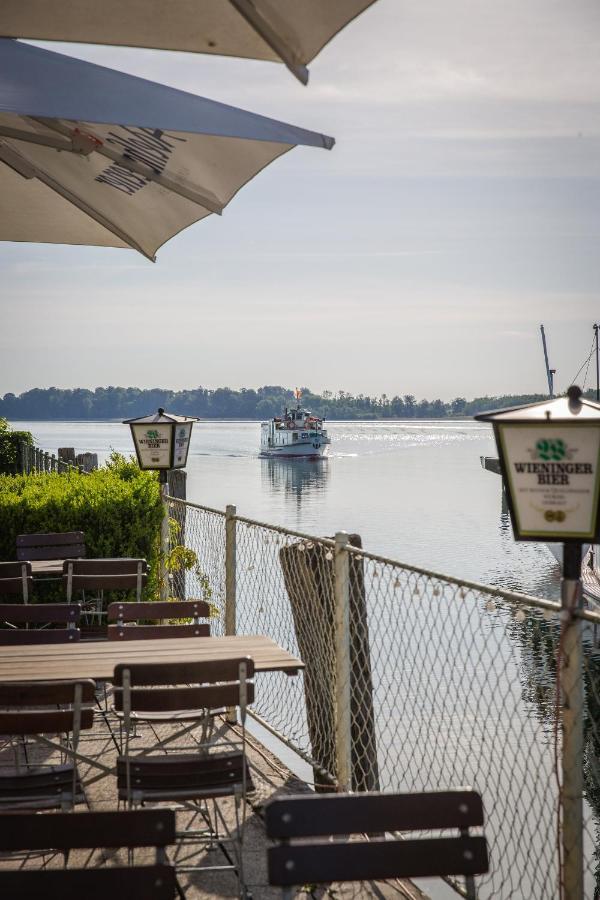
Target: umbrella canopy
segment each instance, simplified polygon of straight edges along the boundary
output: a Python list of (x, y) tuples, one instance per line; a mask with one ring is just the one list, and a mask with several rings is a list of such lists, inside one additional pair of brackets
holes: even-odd
[(8, 37), (24, 37), (48, 40), (84, 42), (197, 52), (283, 62), (303, 84), (309, 79), (306, 64), (349, 22), (376, 0), (179, 0), (175, 3), (161, 0), (33, 0), (0, 0), (0, 35)]
[(132, 76), (8, 39), (0, 39), (0, 240), (80, 244), (134, 248), (152, 260), (158, 247), (184, 228), (212, 213), (219, 214), (239, 189), (274, 159), (299, 144), (331, 149), (334, 139)]

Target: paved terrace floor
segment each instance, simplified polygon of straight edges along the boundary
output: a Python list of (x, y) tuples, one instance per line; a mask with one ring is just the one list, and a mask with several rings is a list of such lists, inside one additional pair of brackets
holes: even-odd
[[(274, 900), (281, 897), (281, 891), (267, 885), (266, 852), (267, 842), (262, 814), (263, 805), (270, 799), (283, 794), (307, 792), (311, 787), (298, 779), (274, 756), (253, 737), (248, 737), (248, 756), (255, 790), (250, 794), (244, 833), (244, 861), (247, 885), (254, 900)], [(333, 885), (313, 890), (299, 890), (296, 896), (302, 900), (331, 897), (337, 900), (384, 898), (399, 900), (426, 900), (427, 895), (409, 882), (395, 881), (346, 885)], [(232, 872), (180, 874), (179, 879), (188, 900), (204, 900), (208, 898), (234, 898), (238, 896), (236, 879)], [(115, 743), (102, 716), (97, 715), (94, 730), (83, 734), (79, 749), (83, 753), (109, 766), (115, 763), (117, 752)], [(117, 809), (116, 780), (109, 776), (90, 785), (86, 790), (89, 808), (96, 811)], [(69, 862), (74, 866), (106, 866), (127, 864), (124, 851), (74, 851)], [(24, 863), (0, 859), (0, 867), (22, 865), (39, 868), (45, 861), (32, 855)], [(218, 848), (197, 861), (221, 866), (225, 861)], [(233, 800), (220, 800), (229, 824), (235, 822)], [(79, 770), (84, 783), (99, 771), (80, 763)], [(145, 724), (139, 730), (139, 740), (144, 746), (151, 742), (152, 734)], [(59, 761), (47, 755), (51, 752), (41, 749), (35, 751), (36, 762)], [(0, 751), (0, 765), (12, 764), (7, 749)], [(161, 739), (169, 733), (169, 726), (162, 725), (155, 731)], [(144, 851), (136, 851), (136, 862), (150, 861)], [(62, 866), (62, 857), (57, 856), (46, 865)], [(181, 817), (190, 814), (178, 813)]]

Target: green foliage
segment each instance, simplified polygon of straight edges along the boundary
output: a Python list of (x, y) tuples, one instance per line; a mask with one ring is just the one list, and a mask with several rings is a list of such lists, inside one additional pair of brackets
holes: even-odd
[(151, 572), (148, 594), (155, 590), (162, 506), (157, 478), (153, 473), (139, 471), (137, 464), (134, 472), (128, 460), (112, 458), (112, 464), (87, 475), (77, 473), (0, 476), (0, 560), (15, 559), (16, 537), (22, 533), (84, 531), (88, 557), (142, 557), (147, 559)]
[(0, 417), (0, 474), (11, 474), (17, 471), (17, 464), (19, 459), (20, 443), (25, 443), (29, 445), (33, 445), (33, 438), (31, 433), (26, 431), (14, 431), (5, 418)]
[[(195, 551), (178, 543), (180, 531), (180, 526), (176, 519), (169, 518), (170, 544), (171, 548), (165, 560), (165, 568), (168, 576), (185, 571), (193, 571), (200, 589), (201, 596), (197, 598), (205, 601), (211, 605), (211, 616), (219, 616), (219, 610), (210, 602), (213, 593), (208, 576), (203, 572), (198, 563), (198, 558)], [(160, 581), (157, 587), (155, 599), (160, 599)], [(176, 598), (169, 597), (169, 600), (176, 602)]]

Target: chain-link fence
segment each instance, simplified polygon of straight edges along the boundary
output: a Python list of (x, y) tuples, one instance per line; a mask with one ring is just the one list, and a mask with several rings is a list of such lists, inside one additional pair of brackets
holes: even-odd
[[(315, 785), (342, 784), (357, 790), (412, 791), (471, 785), (483, 795), (491, 860), (490, 873), (477, 880), (481, 898), (558, 898), (565, 867), (559, 828), (561, 786), (563, 782), (560, 659), (562, 653), (560, 604), (462, 581), (398, 563), (332, 539), (317, 538), (237, 516), (229, 540), (235, 540), (235, 574), (228, 591), (228, 602), (235, 603), (237, 633), (265, 634), (304, 661), (307, 669), (295, 679), (280, 673), (261, 674), (253, 713), (314, 767)], [(599, 830), (600, 816), (600, 616), (582, 613), (583, 728), (583, 833), (585, 897), (600, 897)], [(215, 634), (225, 628), (225, 516), (217, 511), (173, 501), (172, 510), (178, 522), (185, 518), (184, 543), (197, 554), (200, 574), (186, 575), (188, 597), (207, 579), (219, 617), (215, 622)], [(347, 602), (344, 622), (343, 593)]]

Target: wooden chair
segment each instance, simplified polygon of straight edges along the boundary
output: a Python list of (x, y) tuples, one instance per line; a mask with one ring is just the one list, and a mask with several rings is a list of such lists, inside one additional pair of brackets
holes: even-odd
[[(247, 791), (252, 787), (247, 765), (245, 727), (247, 705), (254, 699), (254, 663), (249, 657), (211, 662), (184, 662), (145, 664), (121, 664), (115, 668), (113, 683), (115, 708), (122, 713), (125, 738), (117, 764), (118, 798), (130, 807), (145, 803), (175, 802), (197, 814), (201, 812), (208, 827), (202, 830), (189, 829), (176, 833), (180, 850), (183, 845), (215, 846), (215, 841), (231, 843), (234, 857), (232, 864), (224, 866), (176, 865), (178, 871), (188, 872), (233, 869), (238, 877), (241, 896), (245, 896), (242, 853)], [(130, 739), (136, 721), (157, 716), (180, 727), (162, 740), (155, 739), (145, 748), (136, 741), (135, 754), (131, 750)], [(214, 707), (238, 707), (240, 712), (241, 734), (232, 731), (235, 739), (227, 739), (215, 733)], [(221, 798), (235, 796), (236, 827), (233, 832), (229, 827), (217, 803)], [(194, 752), (178, 753), (182, 748), (172, 746), (173, 742), (200, 730), (200, 735), (195, 740)], [(211, 801), (212, 813), (207, 802), (200, 806), (200, 801)]]
[(28, 603), (32, 595), (33, 584), (31, 563), (27, 561), (21, 561), (19, 562), (0, 562), (0, 594), (16, 595), (20, 596), (23, 603)]
[(42, 898), (59, 898), (63, 900), (130, 900), (135, 897), (145, 900), (173, 900), (177, 887), (174, 868), (166, 863), (166, 847), (175, 841), (175, 815), (170, 809), (123, 812), (89, 812), (73, 814), (33, 815), (0, 815), (0, 852), (57, 850), (68, 857), (69, 852), (77, 849), (108, 848), (127, 848), (131, 853), (134, 848), (155, 847), (156, 853), (154, 864), (134, 866), (107, 866), (103, 857), (91, 868), (24, 868), (0, 871), (0, 896), (22, 900), (38, 900)]
[[(209, 619), (210, 609), (208, 602), (197, 600), (188, 601), (144, 602), (125, 602), (111, 603), (108, 608), (108, 640), (134, 640), (210, 636), (210, 625), (206, 622), (201, 622), (201, 619)], [(140, 621), (162, 619), (193, 619), (193, 624), (160, 624), (142, 625)]]
[[(82, 600), (84, 611), (99, 621), (102, 615), (103, 597), (104, 591), (136, 591), (136, 601), (141, 601), (142, 590), (146, 586), (148, 575), (148, 567), (145, 559), (131, 558), (69, 559), (63, 562), (63, 588), (68, 603), (72, 601), (74, 592), (83, 591)], [(97, 592), (95, 598), (88, 600), (85, 596), (85, 590), (93, 590)]]
[[(292, 897), (294, 885), (436, 876), (465, 875), (467, 898), (476, 898), (473, 875), (487, 872), (489, 867), (487, 843), (484, 837), (469, 835), (469, 828), (483, 826), (483, 808), (481, 798), (475, 791), (465, 789), (417, 794), (381, 794), (377, 793), (298, 796), (274, 800), (265, 807), (266, 834), (278, 843), (268, 850), (268, 883), (284, 887), (283, 897)], [(385, 838), (385, 833), (438, 830), (456, 829), (460, 836), (411, 839)], [(361, 835), (359, 840), (341, 840), (351, 835)]]
[[(78, 803), (86, 802), (74, 759), (82, 730), (93, 728), (94, 711), (90, 708), (95, 696), (95, 683), (91, 680), (73, 681), (0, 683), (0, 737), (11, 751), (12, 763), (0, 766), (0, 810), (43, 809), (70, 809)], [(59, 763), (41, 763), (36, 757), (36, 746), (44, 749), (44, 759), (49, 759), (48, 750), (58, 751)], [(64, 735), (62, 741), (55, 742), (45, 735)]]
[[(77, 604), (41, 604), (0, 604), (0, 620), (6, 627), (0, 629), (0, 646), (65, 643), (74, 643), (80, 640), (80, 630), (78, 626), (81, 614), (81, 606)], [(64, 626), (60, 628), (46, 626), (58, 624)], [(17, 624), (27, 626), (18, 629)], [(42, 626), (30, 628), (29, 625)]]
[(18, 535), (16, 543), (17, 555), (17, 560), (43, 560), (64, 559), (68, 557), (85, 557), (86, 551), (84, 533), (80, 531), (75, 532), (24, 534)]

